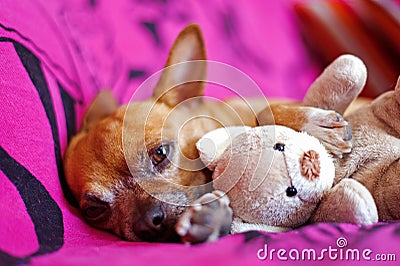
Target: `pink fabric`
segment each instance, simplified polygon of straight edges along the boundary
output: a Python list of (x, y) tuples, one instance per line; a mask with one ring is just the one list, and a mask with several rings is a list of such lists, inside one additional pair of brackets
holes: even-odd
[[(356, 226), (331, 224), (310, 226), (286, 234), (266, 234), (250, 233), (227, 237), (215, 243), (191, 247), (177, 244), (128, 243), (120, 240), (111, 234), (91, 228), (83, 222), (77, 210), (69, 205), (63, 194), (62, 155), (69, 139), (76, 130), (89, 103), (101, 88), (111, 88), (122, 102), (126, 102), (144, 79), (163, 67), (170, 46), (179, 31), (189, 22), (197, 22), (203, 29), (209, 58), (235, 66), (255, 80), (267, 96), (289, 97), (300, 99), (317, 73), (307, 57), (293, 23), (289, 2), (273, 1), (253, 1), (251, 5), (244, 1), (185, 1), (133, 1), (125, 0), (103, 1), (56, 1), (2, 0), (0, 4), (0, 189), (0, 265), (30, 263), (37, 265), (77, 265), (86, 264), (101, 265), (162, 264), (193, 265), (216, 264), (247, 265), (259, 262), (256, 252), (266, 243), (274, 248), (298, 248), (334, 246), (338, 237), (346, 237), (352, 247), (369, 247), (375, 252), (396, 252), (400, 237), (400, 226), (396, 223), (360, 229)], [(210, 90), (208, 94), (223, 98), (225, 94)]]
[[(400, 235), (398, 224), (379, 225), (368, 228), (361, 228), (351, 225), (319, 224), (312, 226), (306, 226), (299, 230), (278, 234), (271, 234), (252, 232), (224, 237), (217, 242), (194, 246), (188, 246), (177, 244), (165, 244), (131, 243), (120, 241), (110, 241), (95, 245), (77, 246), (63, 249), (58, 252), (32, 261), (41, 265), (80, 265), (89, 263), (95, 265), (108, 265), (112, 263), (119, 265), (258, 265), (264, 263), (270, 265), (287, 265), (288, 261), (293, 262), (297, 265), (337, 265), (355, 265), (356, 262), (371, 263), (380, 259), (385, 261), (385, 265), (397, 265), (394, 259), (389, 260), (389, 255), (394, 254), (395, 259), (399, 260), (398, 246)], [(315, 250), (316, 256), (309, 259), (307, 253), (304, 258), (291, 259), (288, 254), (293, 248), (301, 253), (305, 250)], [(265, 250), (265, 243), (268, 247), (266, 251), (283, 249), (288, 252), (280, 258), (276, 253), (267, 252), (268, 256), (264, 259), (264, 253), (259, 253), (260, 248)], [(358, 250), (359, 258), (350, 256), (346, 257), (347, 250)], [(328, 253), (324, 254), (322, 250), (332, 248), (331, 258)], [(372, 252), (363, 258), (362, 253), (368, 249)], [(338, 239), (344, 241), (348, 244), (338, 244)]]

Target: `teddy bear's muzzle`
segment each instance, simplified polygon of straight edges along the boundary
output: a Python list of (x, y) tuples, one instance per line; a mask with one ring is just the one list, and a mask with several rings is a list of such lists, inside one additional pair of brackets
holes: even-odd
[(319, 177), (320, 173), (320, 166), (319, 155), (316, 151), (312, 150), (310, 150), (306, 152), (305, 151), (302, 157), (300, 158), (301, 174), (309, 180), (311, 181), (314, 180)]

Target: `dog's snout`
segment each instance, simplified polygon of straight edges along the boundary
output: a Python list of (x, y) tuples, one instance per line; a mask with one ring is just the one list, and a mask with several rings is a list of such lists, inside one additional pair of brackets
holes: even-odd
[(156, 241), (164, 236), (166, 229), (164, 225), (165, 221), (165, 214), (161, 207), (156, 207), (150, 208), (144, 214), (137, 222), (134, 226), (134, 231), (137, 236), (144, 241), (152, 242)]

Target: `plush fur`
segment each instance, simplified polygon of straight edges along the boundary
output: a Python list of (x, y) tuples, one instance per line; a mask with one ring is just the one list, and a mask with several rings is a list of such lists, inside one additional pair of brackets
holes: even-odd
[(242, 127), (231, 127), (215, 130), (208, 133), (197, 143), (201, 158), (213, 172), (213, 180), (214, 188), (227, 194), (233, 213), (232, 233), (242, 232), (247, 230), (286, 231), (304, 224), (309, 221), (316, 222), (327, 221), (348, 222), (365, 225), (369, 225), (378, 221), (376, 206), (370, 193), (363, 185), (352, 179), (344, 179), (334, 186), (335, 170), (333, 160), (324, 147), (317, 139), (305, 133), (297, 132), (283, 126), (261, 126), (256, 128)]
[[(335, 183), (340, 182), (345, 179), (355, 180), (364, 185), (372, 195), (378, 208), (379, 221), (383, 221), (400, 219), (400, 187), (399, 183), (400, 161), (400, 76), (394, 90), (385, 93), (370, 103), (363, 106), (345, 116), (346, 121), (348, 121), (352, 131), (353, 137), (353, 145), (352, 152), (343, 156), (343, 158), (336, 161), (336, 172)], [(349, 102), (361, 91), (362, 87), (357, 86), (355, 87), (348, 87), (348, 91), (344, 90), (340, 90), (340, 87), (325, 87), (311, 88), (305, 98), (304, 104), (312, 106), (333, 109), (341, 113), (345, 111), (346, 106), (338, 105), (339, 101)], [(353, 64), (348, 71), (364, 71), (366, 76), (366, 68), (360, 68)], [(354, 57), (347, 57), (351, 61), (360, 61)], [(321, 99), (324, 99), (324, 105), (319, 104)], [(328, 213), (331, 207), (326, 207)]]
[[(300, 133), (283, 126), (264, 126), (255, 128), (243, 127), (235, 127), (215, 130), (205, 135), (197, 144), (202, 159), (213, 172), (213, 181), (215, 189), (223, 191), (229, 197), (234, 216), (233, 233), (250, 229), (252, 224), (254, 229), (260, 229), (270, 231), (279, 231), (298, 226), (306, 222), (314, 212), (323, 196), (332, 186), (334, 178), (334, 167), (331, 157), (317, 139), (305, 133)], [(302, 169), (306, 172), (315, 166), (319, 172), (312, 176), (304, 176)], [(288, 196), (286, 190), (292, 186), (296, 188), (298, 193), (294, 196)], [(310, 159), (304, 160), (308, 153), (312, 153), (319, 158), (315, 160)], [(278, 144), (283, 145), (283, 150), (276, 149)], [(212, 148), (211, 143), (215, 143), (216, 150)]]

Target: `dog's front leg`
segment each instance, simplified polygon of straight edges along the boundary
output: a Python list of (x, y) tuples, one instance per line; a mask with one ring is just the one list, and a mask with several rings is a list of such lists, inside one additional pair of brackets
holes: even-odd
[(222, 191), (214, 191), (211, 193), (207, 193), (194, 202), (194, 204), (186, 210), (184, 214), (180, 218), (177, 224), (176, 229), (177, 233), (181, 236), (182, 242), (191, 244), (215, 241), (220, 237), (228, 234), (232, 223), (232, 210), (229, 206), (230, 202), (227, 196)]
[(352, 145), (351, 141), (352, 137), (350, 128), (348, 124), (339, 113), (331, 110), (325, 110), (317, 108), (297, 105), (272, 104), (260, 112), (257, 117), (259, 125), (269, 125), (273, 124), (286, 126), (298, 131), (304, 131), (317, 138), (318, 138), (328, 151), (334, 156), (340, 158), (342, 155), (351, 151)]

